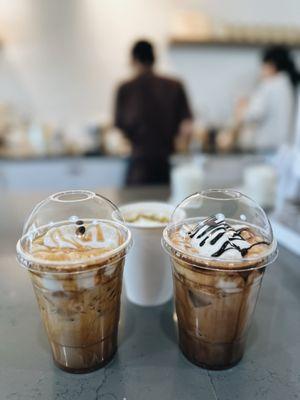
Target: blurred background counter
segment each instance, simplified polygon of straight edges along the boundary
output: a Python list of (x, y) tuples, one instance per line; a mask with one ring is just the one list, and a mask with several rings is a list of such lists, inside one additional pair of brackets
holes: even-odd
[[(102, 154), (97, 155), (93, 154), (88, 156), (69, 156), (21, 158), (0, 157), (0, 190), (17, 191), (39, 191), (46, 190), (53, 192), (67, 189), (75, 189), (95, 187), (114, 188), (120, 188), (124, 186), (124, 179), (126, 167), (128, 161), (126, 157), (109, 156)], [(198, 182), (198, 188), (205, 187), (234, 187), (242, 185), (244, 168), (267, 161), (270, 155), (266, 154), (235, 154), (216, 155), (210, 154), (200, 155), (193, 157), (181, 155), (174, 156), (170, 159), (173, 167), (190, 164), (197, 165), (202, 172)]]
[[(299, 249), (300, 225), (298, 220), (300, 195), (300, 114), (299, 110), (300, 54), (300, 2), (286, 0), (283, 14), (281, 2), (272, 0), (224, 0), (221, 8), (219, 0), (201, 1), (158, 0), (141, 2), (137, 0), (89, 1), (29, 0), (25, 2), (0, 1), (0, 192), (15, 195), (43, 191), (49, 193), (62, 190), (82, 188), (119, 189), (129, 184), (130, 162), (135, 163), (132, 176), (141, 171), (141, 142), (144, 146), (142, 155), (151, 169), (157, 168), (152, 184), (163, 183), (169, 192), (166, 198), (176, 204), (186, 196), (207, 187), (238, 188), (253, 197), (265, 208), (275, 210), (274, 227), (282, 223), (295, 230), (294, 248)], [(150, 183), (148, 170), (137, 185)], [(165, 180), (160, 180), (163, 171), (158, 162), (166, 168)], [(148, 150), (152, 146), (151, 163)], [(167, 141), (166, 152), (161, 151)], [(145, 41), (149, 47), (145, 53)]]

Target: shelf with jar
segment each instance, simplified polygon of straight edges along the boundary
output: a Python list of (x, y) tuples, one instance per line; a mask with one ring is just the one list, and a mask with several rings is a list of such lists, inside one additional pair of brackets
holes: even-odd
[(285, 45), (291, 47), (300, 47), (300, 27), (291, 25), (258, 23), (254, 24), (248, 23), (243, 23), (227, 22), (222, 20), (218, 20), (203, 13), (192, 11), (181, 11), (174, 14), (169, 40), (170, 45), (174, 46), (191, 45), (216, 46), (224, 46), (253, 47), (272, 45)]

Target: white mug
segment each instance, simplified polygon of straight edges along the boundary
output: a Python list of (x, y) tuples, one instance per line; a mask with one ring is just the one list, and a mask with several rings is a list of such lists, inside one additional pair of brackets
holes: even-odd
[(173, 293), (172, 276), (170, 263), (169, 259), (163, 250), (161, 244), (162, 233), (167, 223), (150, 222), (144, 225), (137, 223), (126, 222), (126, 215), (133, 213), (148, 213), (166, 216), (170, 220), (174, 207), (166, 203), (158, 202), (141, 202), (121, 206), (120, 210), (128, 227), (131, 231), (133, 238), (133, 246), (127, 257), (124, 274), (125, 291), (129, 300), (134, 303), (143, 306), (154, 306), (162, 304), (171, 299)]

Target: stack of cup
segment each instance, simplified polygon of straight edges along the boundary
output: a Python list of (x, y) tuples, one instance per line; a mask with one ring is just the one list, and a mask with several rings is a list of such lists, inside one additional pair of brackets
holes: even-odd
[(276, 201), (277, 189), (277, 175), (274, 167), (270, 165), (261, 164), (261, 165), (250, 166), (245, 169), (243, 176), (243, 185), (245, 193), (246, 193), (258, 202), (262, 207), (266, 208), (270, 208), (274, 207)]
[(190, 162), (173, 168), (171, 172), (171, 199), (172, 203), (176, 204), (177, 203), (192, 193), (200, 191), (203, 187), (204, 183), (204, 175), (202, 167), (195, 162)]

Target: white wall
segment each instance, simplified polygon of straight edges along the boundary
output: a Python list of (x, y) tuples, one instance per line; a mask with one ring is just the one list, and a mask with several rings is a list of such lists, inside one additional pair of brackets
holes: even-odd
[[(193, 104), (196, 114), (200, 114), (210, 121), (222, 121), (230, 115), (236, 99), (249, 93), (255, 85), (259, 69), (260, 49), (226, 47), (220, 48), (203, 48), (192, 46), (185, 48), (170, 50), (171, 65), (179, 76), (184, 77), (193, 100)], [(294, 0), (239, 0), (178, 0), (173, 3), (179, 8), (186, 8), (202, 11), (218, 21), (252, 24), (274, 24), (300, 26), (300, 0)], [(295, 54), (300, 68), (300, 54), (298, 50)]]
[(257, 52), (253, 50), (240, 50), (192, 47), (191, 48), (169, 49), (167, 44), (171, 15), (175, 6), (200, 9), (217, 18), (239, 22), (266, 22), (299, 24), (300, 6), (299, 0), (266, 0), (180, 0), (0, 0), (0, 36), (4, 43), (0, 55), (0, 101), (9, 101), (18, 105), (20, 109), (29, 112), (40, 120), (55, 121), (62, 123), (86, 122), (91, 119), (110, 116), (113, 97), (113, 91), (118, 81), (129, 73), (127, 53), (133, 40), (140, 36), (152, 39), (157, 43), (161, 69), (182, 77), (187, 84), (195, 111), (204, 113), (213, 119), (222, 119), (229, 114), (235, 96), (246, 93), (252, 86), (257, 72)]

